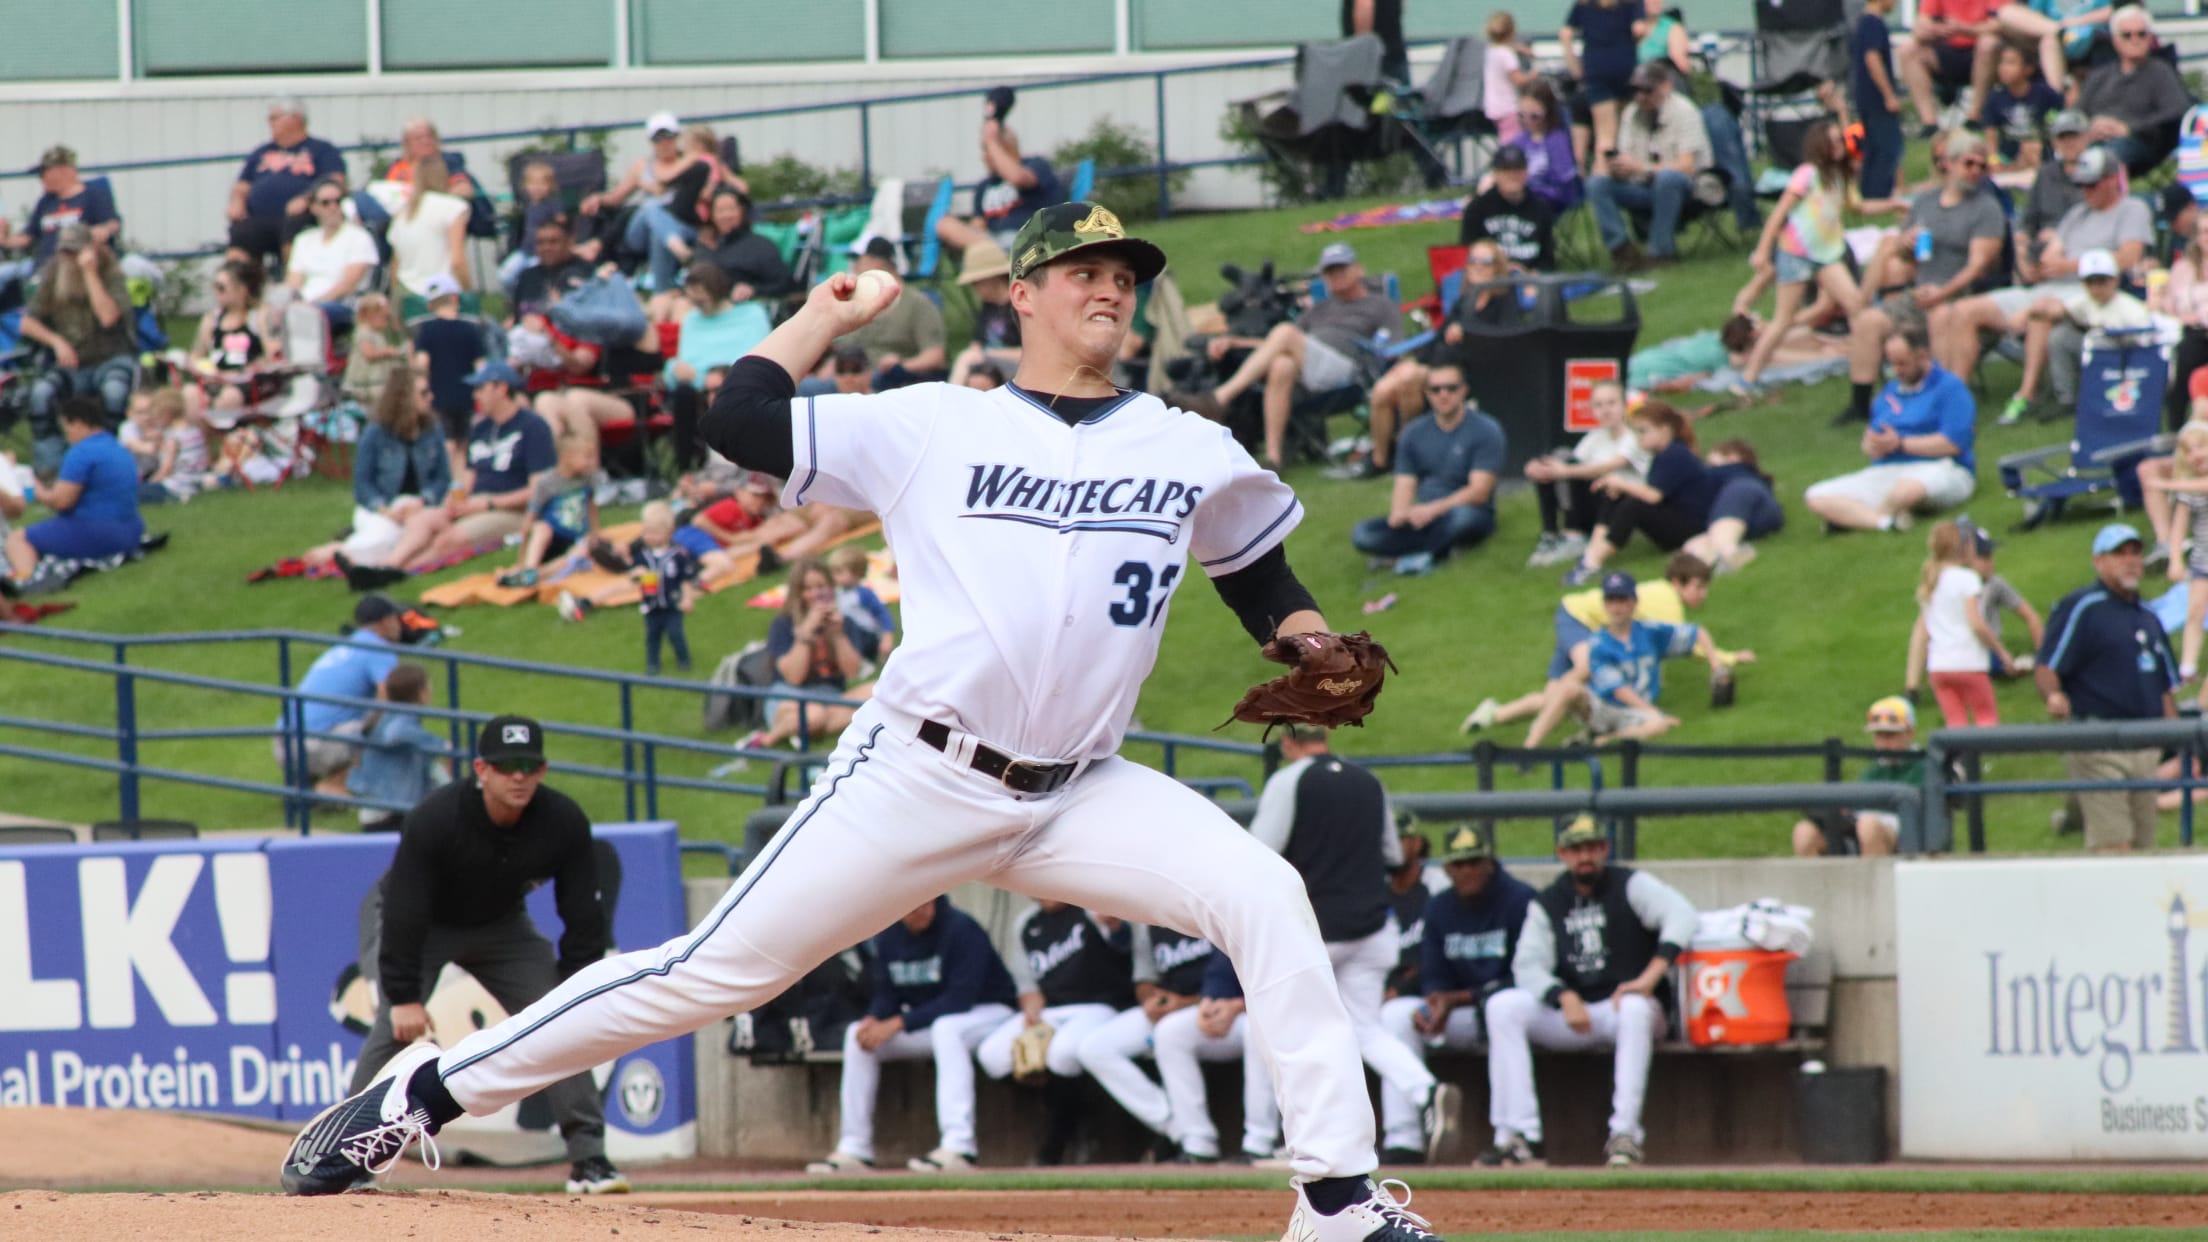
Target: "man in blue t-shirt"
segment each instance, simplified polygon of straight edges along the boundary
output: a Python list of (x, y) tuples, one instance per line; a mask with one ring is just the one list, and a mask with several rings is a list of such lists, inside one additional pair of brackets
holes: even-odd
[(54, 483), (32, 485), (25, 500), (49, 506), (56, 516), (7, 533), (5, 546), (8, 574), (0, 574), (0, 596), (35, 595), (56, 591), (66, 586), (75, 569), (61, 562), (98, 561), (135, 551), (144, 533), (138, 506), (138, 473), (134, 458), (105, 428), (105, 407), (98, 396), (77, 396), (60, 402), (57, 414), (65, 448)]
[(1010, 86), (998, 86), (985, 93), (980, 149), (988, 175), (974, 189), (973, 215), (962, 220), (947, 213), (937, 221), (937, 235), (948, 248), (961, 254), (976, 241), (989, 237), (1010, 253), (1017, 234), (1037, 210), (1067, 201), (1066, 193), (1046, 157), (1021, 155), (1017, 136), (1005, 122), (1014, 101), (1014, 92)]
[[(403, 610), (387, 596), (368, 593), (355, 604), (353, 632), (348, 643), (327, 648), (308, 669), (295, 688), (301, 694), (364, 700), (374, 699), (399, 660), (394, 645), (403, 632)], [(288, 701), (277, 723), (278, 733), (272, 740), (275, 760), (286, 773), (287, 786), (300, 774), (314, 781), (319, 792), (344, 795), (346, 772), (358, 756), (359, 744), (345, 739), (362, 735), (370, 714), (368, 709), (332, 703)], [(293, 734), (294, 721), (302, 735)]]
[(1815, 483), (1805, 491), (1805, 504), (1832, 528), (1894, 531), (1907, 529), (1915, 513), (1955, 507), (1967, 501), (1975, 488), (1974, 430), (1977, 405), (1965, 382), (1933, 361), (1925, 327), (1909, 323), (1888, 332), (1883, 350), (1895, 377), (1873, 400), (1869, 425), (1860, 444), (1871, 465), (1852, 473)]
[(0, 223), (0, 247), (16, 250), (29, 249), (34, 266), (51, 258), (56, 251), (59, 231), (70, 223), (84, 223), (95, 241), (111, 247), (121, 225), (108, 182), (88, 183), (77, 173), (75, 153), (68, 146), (56, 145), (45, 150), (37, 167), (42, 192), (31, 209), (24, 232), (11, 236)]
[(1494, 488), (1508, 457), (1505, 432), (1497, 420), (1468, 406), (1464, 374), (1456, 364), (1444, 363), (1428, 369), (1425, 396), (1430, 410), (1403, 430), (1396, 447), (1394, 484), (1388, 515), (1363, 520), (1352, 530), (1352, 545), (1369, 557), (1392, 558), (1397, 574), (1424, 574), (1456, 548), (1476, 546), (1495, 530)]
[(259, 259), (274, 272), (291, 237), (309, 225), (307, 194), (312, 184), (323, 175), (346, 176), (343, 156), (332, 143), (308, 136), (305, 108), (297, 98), (286, 96), (270, 102), (268, 120), (271, 139), (248, 154), (226, 205), (229, 226), (228, 257)]

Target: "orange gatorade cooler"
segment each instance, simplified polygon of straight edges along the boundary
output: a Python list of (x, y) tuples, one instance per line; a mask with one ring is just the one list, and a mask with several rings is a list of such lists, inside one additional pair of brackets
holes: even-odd
[(1785, 984), (1787, 967), (1798, 958), (1794, 953), (1754, 949), (1696, 950), (1683, 953), (1679, 960), (1685, 977), (1682, 1005), (1688, 1037), (1693, 1045), (1752, 1045), (1782, 1042), (1790, 1033), (1791, 1019)]

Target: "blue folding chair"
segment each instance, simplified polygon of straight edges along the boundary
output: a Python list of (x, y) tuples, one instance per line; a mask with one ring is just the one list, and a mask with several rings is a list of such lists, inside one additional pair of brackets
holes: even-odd
[(2021, 530), (2060, 516), (2070, 501), (2113, 491), (2119, 509), (2143, 504), (2136, 467), (2152, 453), (2168, 377), (2168, 359), (2152, 328), (2090, 333), (2082, 360), (2074, 429), (2069, 442), (2001, 458), (1997, 466), (2006, 493), (2025, 502)]
[(949, 212), (955, 186), (953, 178), (945, 175), (940, 182), (920, 230), (920, 248), (918, 257), (909, 276), (923, 281), (934, 280), (941, 257), (941, 242), (936, 230), (937, 223)]
[(1089, 158), (1078, 162), (1071, 180), (1068, 195), (1069, 201), (1087, 201), (1092, 193), (1096, 177), (1095, 158)]

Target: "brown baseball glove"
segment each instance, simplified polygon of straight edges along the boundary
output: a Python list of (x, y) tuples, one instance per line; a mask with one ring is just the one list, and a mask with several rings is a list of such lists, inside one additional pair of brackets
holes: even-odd
[(1040, 1022), (1025, 1027), (1012, 1044), (1012, 1075), (1015, 1080), (1024, 1083), (1041, 1082), (1048, 1072), (1047, 1053), (1054, 1034), (1054, 1027), (1047, 1023)]
[(1363, 631), (1354, 634), (1312, 633), (1273, 638), (1262, 648), (1265, 658), (1290, 666), (1290, 672), (1248, 690), (1234, 709), (1232, 720), (1263, 724), (1304, 723), (1330, 727), (1362, 724), (1382, 687), (1386, 671), (1395, 669), (1384, 648)]

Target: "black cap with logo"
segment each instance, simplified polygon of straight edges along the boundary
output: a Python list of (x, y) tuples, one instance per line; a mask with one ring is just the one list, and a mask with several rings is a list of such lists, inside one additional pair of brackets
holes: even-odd
[(508, 760), (532, 760), (541, 765), (545, 758), (542, 726), (532, 719), (516, 715), (503, 715), (491, 719), (482, 726), (477, 739), (477, 757), (488, 763), (496, 764)]

